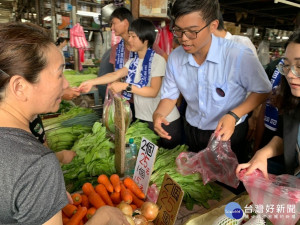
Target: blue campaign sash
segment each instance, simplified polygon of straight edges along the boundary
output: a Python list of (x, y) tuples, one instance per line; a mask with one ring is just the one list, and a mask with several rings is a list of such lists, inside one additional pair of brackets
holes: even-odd
[[(119, 43), (116, 50), (115, 65), (115, 71), (116, 71), (124, 67), (125, 53), (125, 44), (123, 38)], [(136, 53), (134, 52), (130, 52), (129, 57), (131, 59), (135, 57)]]
[[(265, 126), (266, 127), (271, 130), (274, 131), (278, 130), (277, 129), (278, 115), (278, 111), (277, 107), (273, 106), (269, 98), (266, 103), (265, 116), (264, 118)], [(274, 98), (276, 94), (276, 90), (280, 83), (281, 77), (281, 75), (277, 68), (274, 70), (271, 80), (272, 87), (272, 91), (271, 98), (273, 97)], [(278, 63), (281, 64), (283, 63), (283, 59)]]
[[(274, 71), (271, 79), (272, 89), (277, 88), (279, 86), (280, 82), (281, 75), (277, 68), (276, 67), (275, 71)], [(283, 64), (284, 60), (282, 58), (278, 64)]]
[(124, 67), (125, 50), (124, 40), (122, 39), (119, 43), (116, 50), (115, 67), (115, 71), (116, 71)]
[[(141, 73), (141, 78), (139, 82), (135, 83), (134, 81), (138, 64), (139, 58), (138, 54), (135, 54), (134, 58), (130, 64), (129, 67), (128, 74), (126, 78), (126, 83), (129, 83), (141, 88), (147, 85), (148, 84), (151, 72), (151, 69), (153, 57), (155, 53), (155, 51), (150, 48), (148, 48), (145, 56), (143, 61)], [(127, 99), (129, 100), (132, 96), (132, 93), (126, 92), (128, 91), (123, 91), (122, 95)]]

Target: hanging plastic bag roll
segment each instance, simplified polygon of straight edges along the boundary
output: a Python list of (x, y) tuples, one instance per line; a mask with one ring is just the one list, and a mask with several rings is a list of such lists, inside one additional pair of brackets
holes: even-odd
[(239, 181), (235, 174), (235, 170), (238, 164), (238, 161), (235, 154), (231, 149), (231, 142), (218, 140), (217, 136), (213, 133), (211, 136), (207, 147), (203, 150), (198, 153), (190, 152), (183, 152), (176, 158), (177, 169), (181, 174), (185, 175), (198, 172), (201, 173), (203, 182), (205, 184), (212, 181), (218, 181), (228, 185), (236, 188), (239, 184)]

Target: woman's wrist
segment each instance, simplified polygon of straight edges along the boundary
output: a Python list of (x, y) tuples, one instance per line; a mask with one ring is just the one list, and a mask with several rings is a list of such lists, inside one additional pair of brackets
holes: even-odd
[(98, 79), (99, 78), (96, 78), (91, 80), (91, 84), (94, 86), (99, 84)]
[(261, 149), (257, 151), (259, 154), (261, 156), (267, 159), (272, 157), (273, 155), (273, 151), (271, 147), (267, 145)]
[[(127, 88), (129, 84), (127, 83), (123, 83), (123, 88), (122, 89), (126, 91)], [(132, 93), (132, 90), (131, 91)]]

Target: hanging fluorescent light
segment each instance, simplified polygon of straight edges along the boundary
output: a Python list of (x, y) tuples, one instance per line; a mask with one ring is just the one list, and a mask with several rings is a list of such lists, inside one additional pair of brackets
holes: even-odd
[(98, 17), (99, 15), (99, 13), (92, 12), (82, 11), (79, 10), (79, 12), (78, 10), (76, 14), (81, 16), (94, 17)]
[(299, 7), (300, 9), (300, 4), (295, 3), (290, 1), (284, 0), (274, 0), (274, 3), (280, 3), (278, 2), (282, 3), (296, 7)]
[(53, 20), (52, 19), (51, 16), (47, 16), (42, 19), (49, 22)]

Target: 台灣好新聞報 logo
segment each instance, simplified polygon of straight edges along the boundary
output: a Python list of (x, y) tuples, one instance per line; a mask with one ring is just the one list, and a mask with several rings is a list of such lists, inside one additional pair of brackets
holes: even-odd
[(240, 205), (238, 203), (234, 202), (232, 202), (228, 203), (225, 207), (225, 214), (228, 218), (235, 219), (241, 219), (243, 216), (243, 212)]

